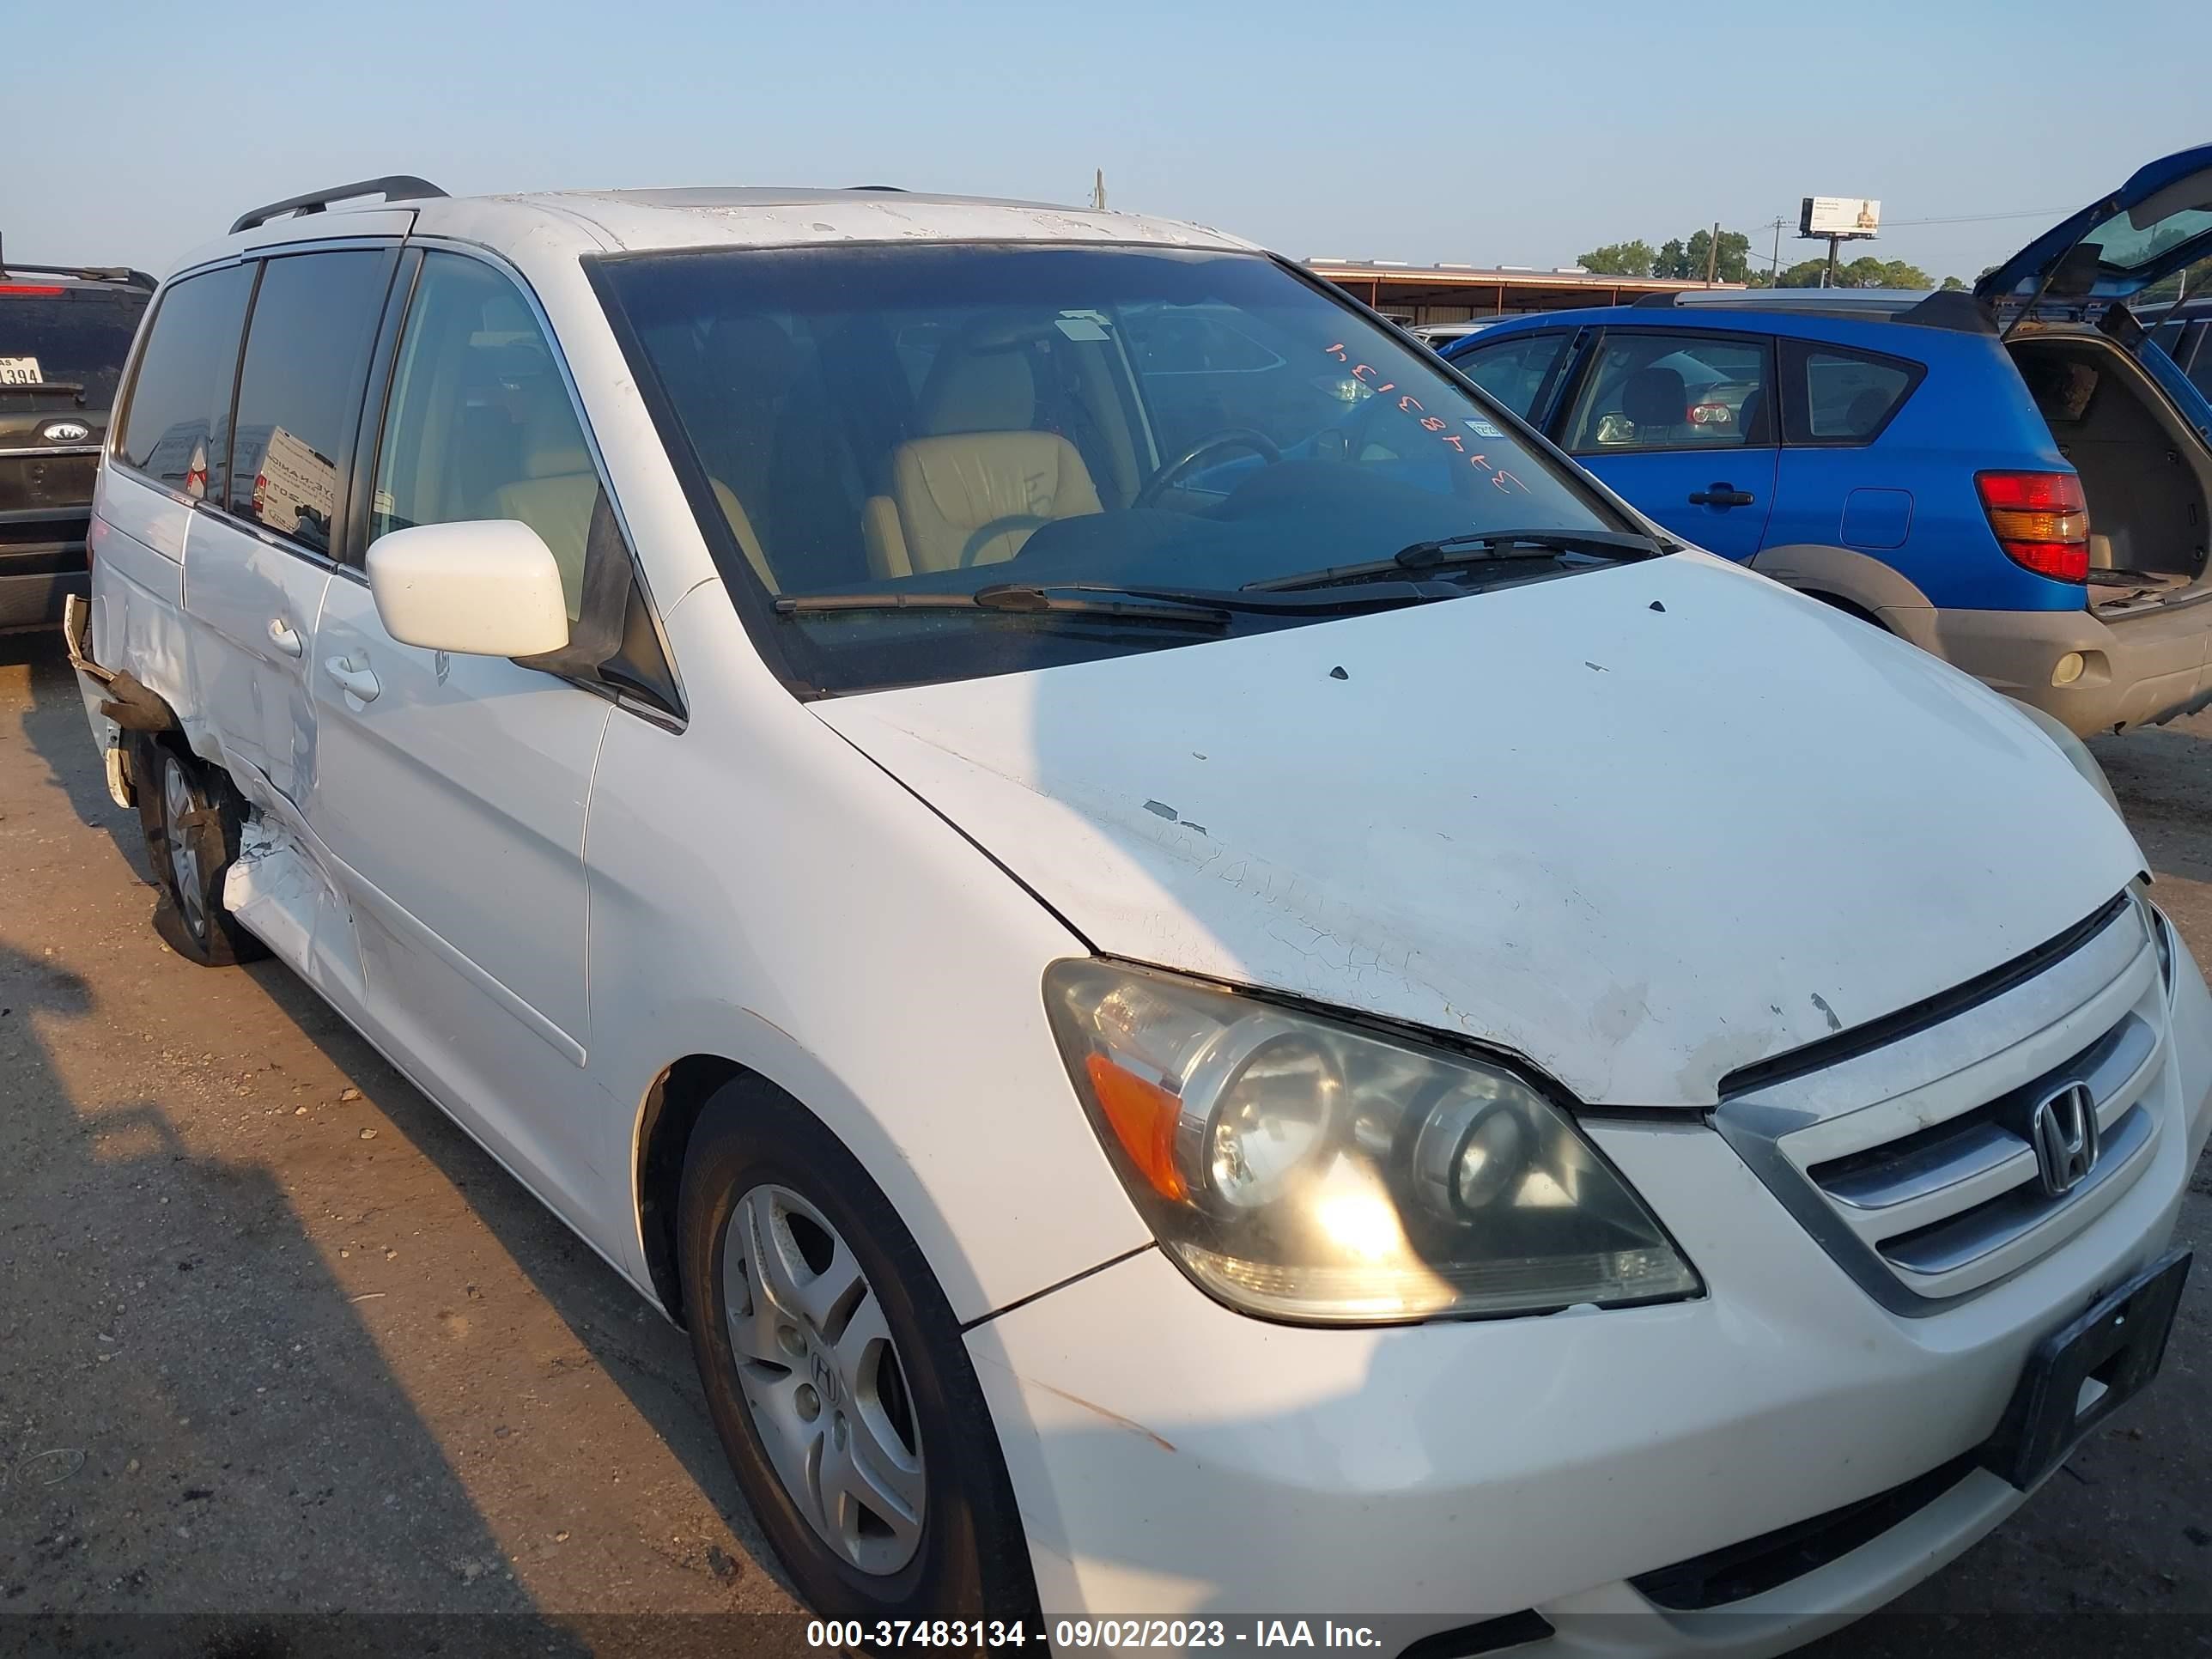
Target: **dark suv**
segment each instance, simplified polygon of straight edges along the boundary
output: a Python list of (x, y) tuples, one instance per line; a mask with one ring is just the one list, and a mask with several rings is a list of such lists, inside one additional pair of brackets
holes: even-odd
[(150, 276), (121, 268), (54, 268), (0, 264), (0, 632), (58, 623), (67, 594), (87, 592), (87, 534), (96, 470), (117, 384), (155, 284)]
[(2196, 387), (2212, 400), (2212, 298), (2191, 297), (2178, 302), (2131, 307), (2150, 333), (2153, 342), (2161, 347)]

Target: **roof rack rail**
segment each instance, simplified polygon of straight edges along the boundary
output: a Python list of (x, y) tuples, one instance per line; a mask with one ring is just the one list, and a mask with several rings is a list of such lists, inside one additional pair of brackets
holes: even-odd
[(390, 175), (304, 194), (258, 207), (240, 216), (230, 227), (228, 234), (235, 234), (288, 214), (303, 215), (323, 211), (335, 203), (377, 194), (390, 201), (444, 198), (448, 192), (426, 180), (411, 175)]
[(887, 185), (875, 184), (877, 185), (864, 185), (847, 187), (851, 191), (857, 191), (900, 193), (908, 193), (906, 187)]
[(1675, 307), (1680, 295), (1676, 289), (1645, 294), (1630, 303), (1636, 307), (1655, 307), (1671, 308)]
[(106, 282), (152, 289), (158, 285), (155, 278), (148, 273), (127, 267), (53, 266), (0, 261), (0, 279), (19, 275), (61, 276), (88, 281)]

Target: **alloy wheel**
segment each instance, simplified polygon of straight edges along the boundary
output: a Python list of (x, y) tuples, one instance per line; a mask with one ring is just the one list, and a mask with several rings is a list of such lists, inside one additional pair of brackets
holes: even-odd
[(914, 1558), (921, 1541), (927, 1501), (922, 1450), (906, 1376), (878, 1298), (848, 1243), (815, 1206), (787, 1187), (763, 1183), (740, 1194), (723, 1243), (724, 1314), (751, 1421), (789, 1497), (818, 1535), (845, 1563), (874, 1577), (896, 1573)]
[(188, 929), (196, 939), (205, 938), (208, 927), (207, 907), (194, 836), (186, 821), (197, 807), (181, 762), (170, 755), (163, 766), (162, 798), (167, 850), (179, 904)]

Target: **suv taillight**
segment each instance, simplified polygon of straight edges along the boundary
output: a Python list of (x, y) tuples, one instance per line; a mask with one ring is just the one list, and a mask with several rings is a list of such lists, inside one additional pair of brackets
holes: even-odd
[(2082, 484), (2076, 472), (1993, 471), (1977, 472), (1975, 482), (1993, 532), (2008, 557), (2029, 570), (2060, 580), (2085, 583), (2088, 570), (2089, 519)]

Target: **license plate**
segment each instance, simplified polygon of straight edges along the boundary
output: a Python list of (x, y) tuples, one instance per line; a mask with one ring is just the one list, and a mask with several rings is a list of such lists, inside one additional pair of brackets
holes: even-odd
[(2189, 1250), (2176, 1250), (2103, 1298), (2079, 1317), (2046, 1338), (2033, 1351), (1999, 1429), (1983, 1450), (1984, 1464), (2016, 1486), (2027, 1491), (2051, 1472), (2090, 1430), (2148, 1382), (2160, 1367), (2192, 1258)]
[(43, 376), (39, 359), (29, 356), (0, 356), (0, 385), (43, 385)]

